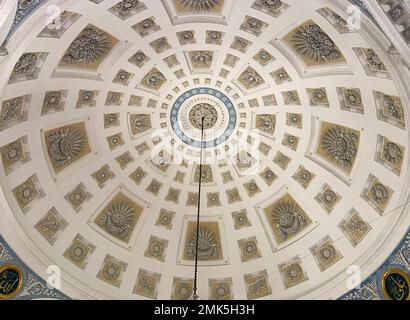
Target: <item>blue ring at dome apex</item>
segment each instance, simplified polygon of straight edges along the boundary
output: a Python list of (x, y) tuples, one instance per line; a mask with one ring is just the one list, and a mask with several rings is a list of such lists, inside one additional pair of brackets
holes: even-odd
[(214, 97), (221, 101), (228, 111), (229, 117), (229, 123), (228, 127), (222, 135), (214, 140), (208, 141), (203, 141), (203, 148), (210, 148), (215, 147), (227, 141), (234, 131), (237, 123), (237, 113), (233, 104), (229, 98), (224, 94), (218, 90), (204, 87), (199, 88), (195, 88), (185, 92), (178, 97), (173, 105), (171, 109), (171, 117), (170, 119), (172, 128), (177, 137), (184, 143), (193, 147), (201, 148), (201, 142), (190, 138), (184, 135), (179, 125), (178, 121), (178, 117), (180, 109), (184, 102), (190, 98), (199, 95), (209, 95)]

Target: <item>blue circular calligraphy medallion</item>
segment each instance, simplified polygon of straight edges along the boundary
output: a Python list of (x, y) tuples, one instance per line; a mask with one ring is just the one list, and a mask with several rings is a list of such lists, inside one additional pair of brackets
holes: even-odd
[(384, 275), (382, 279), (382, 290), (384, 295), (386, 299), (391, 300), (397, 300), (401, 301), (406, 300), (410, 300), (410, 278), (408, 274), (404, 271), (399, 269), (394, 269), (387, 271)]
[(23, 279), (23, 275), (21, 269), (16, 265), (7, 265), (0, 268), (0, 299), (6, 300), (11, 299), (17, 295), (18, 295), (22, 287)]

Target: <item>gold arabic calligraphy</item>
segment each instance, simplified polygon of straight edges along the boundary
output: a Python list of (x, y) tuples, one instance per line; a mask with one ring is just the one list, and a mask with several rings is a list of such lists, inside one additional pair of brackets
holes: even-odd
[(396, 285), (396, 289), (398, 290), (394, 290), (396, 300), (403, 300), (406, 296), (406, 292), (408, 288), (407, 284), (405, 280), (406, 279), (402, 279), (398, 278), (397, 280), (394, 276), (391, 276), (390, 278), (394, 283)]
[(0, 298), (4, 299), (8, 299), (14, 297), (18, 292), (22, 281), (22, 277), (20, 269), (16, 266), (6, 266), (0, 269)]

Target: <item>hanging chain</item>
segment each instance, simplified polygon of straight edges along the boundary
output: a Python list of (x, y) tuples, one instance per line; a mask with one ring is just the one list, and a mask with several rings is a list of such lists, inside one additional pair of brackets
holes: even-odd
[(193, 300), (199, 300), (199, 297), (197, 293), (198, 287), (197, 288), (198, 282), (198, 256), (199, 242), (200, 220), (201, 199), (202, 177), (203, 155), (203, 151), (204, 129), (204, 123), (205, 117), (202, 117), (201, 122), (202, 120), (201, 129), (201, 148), (200, 155), (199, 178), (198, 201), (197, 213), (196, 232), (196, 238), (195, 261), (194, 281), (193, 292)]

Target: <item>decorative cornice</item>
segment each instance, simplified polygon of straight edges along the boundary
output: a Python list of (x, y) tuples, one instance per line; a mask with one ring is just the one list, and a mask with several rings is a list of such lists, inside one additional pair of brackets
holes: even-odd
[(0, 235), (0, 270), (4, 267), (11, 266), (9, 265), (15, 266), (20, 270), (23, 283), (20, 289), (16, 290), (16, 294), (11, 300), (23, 300), (46, 299), (67, 300), (71, 299), (56, 289), (50, 289), (48, 284), (29, 268), (14, 252)]
[(3, 43), (0, 47), (0, 55), (6, 55), (7, 53), (6, 44), (12, 35), (25, 20), (28, 17), (38, 8), (48, 0), (19, 0), (17, 6), (17, 10), (13, 22), (9, 31)]
[[(408, 275), (410, 274), (410, 229), (398, 246), (381, 267), (368, 278), (360, 284), (358, 288), (351, 291), (339, 298), (341, 300), (388, 300), (384, 292), (385, 283), (385, 275), (394, 270), (401, 270)], [(410, 283), (407, 283), (408, 288)]]
[(18, 6), (17, 7), (17, 11), (11, 28), (6, 39), (7, 40), (13, 33), (24, 21), (29, 15), (35, 11), (38, 7), (46, 2), (46, 0), (19, 0)]

